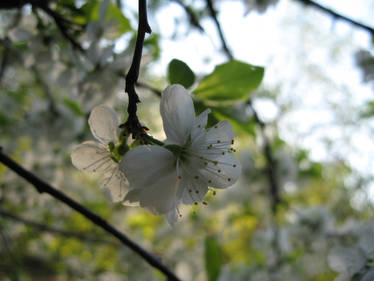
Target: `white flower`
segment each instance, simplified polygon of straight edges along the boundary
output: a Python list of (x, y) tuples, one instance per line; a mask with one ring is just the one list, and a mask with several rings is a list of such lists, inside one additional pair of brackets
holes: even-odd
[(234, 141), (234, 135), (231, 125), (228, 121), (222, 121), (208, 130), (205, 129), (210, 110), (205, 111), (196, 118), (192, 99), (189, 93), (180, 85), (171, 85), (165, 89), (162, 95), (160, 109), (164, 128), (167, 138), (165, 146), (148, 146), (144, 145), (136, 147), (128, 152), (123, 159), (120, 166), (130, 183), (131, 190), (125, 198), (125, 203), (139, 202), (141, 206), (156, 214), (165, 214), (171, 224), (177, 219), (177, 207), (179, 203), (190, 204), (202, 201), (208, 190), (208, 186), (219, 188), (225, 188), (235, 183), (241, 172), (240, 162), (233, 156), (231, 147)]
[(119, 142), (118, 133), (119, 135), (118, 121), (115, 112), (105, 105), (99, 105), (93, 109), (88, 120), (91, 131), (93, 135), (99, 142), (91, 141), (87, 141), (79, 145), (72, 151), (71, 156), (72, 162), (75, 167), (83, 171), (90, 173), (101, 173), (103, 177), (101, 183), (102, 192), (107, 199), (113, 202), (122, 201), (127, 193), (129, 184), (125, 176), (119, 168), (118, 152)]

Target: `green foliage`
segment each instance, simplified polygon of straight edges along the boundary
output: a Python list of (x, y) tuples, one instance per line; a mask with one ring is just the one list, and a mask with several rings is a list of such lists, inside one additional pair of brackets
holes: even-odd
[(186, 63), (182, 61), (177, 59), (174, 59), (169, 63), (168, 68), (168, 79), (171, 85), (172, 84), (180, 84), (184, 86), (186, 88), (190, 88), (188, 87), (192, 86), (195, 81), (195, 75), (193, 72)]
[(365, 108), (361, 111), (360, 116), (362, 118), (372, 118), (370, 117), (374, 116), (374, 101), (368, 101), (366, 104)]
[(88, 1), (81, 9), (84, 13), (85, 19), (81, 18), (81, 17), (77, 20), (83, 22), (83, 21), (90, 22), (101, 20), (104, 24), (105, 32), (102, 29), (103, 35), (102, 33), (103, 37), (109, 40), (113, 40), (119, 37), (132, 29), (130, 24), (130, 20), (125, 17), (120, 9), (114, 4), (107, 0), (103, 1)]
[(204, 252), (205, 262), (205, 267), (208, 278), (209, 281), (216, 281), (218, 278), (221, 270), (222, 264), (222, 251), (220, 246), (216, 238), (212, 236), (209, 236), (205, 238), (205, 248)]
[(85, 113), (79, 104), (79, 103), (76, 102), (68, 98), (65, 98), (63, 101), (64, 105), (73, 113), (78, 116), (85, 116)]
[(217, 66), (212, 73), (204, 77), (200, 82), (197, 88), (194, 92), (200, 98), (204, 100), (221, 101), (232, 101), (249, 99), (251, 91), (255, 90), (260, 84), (264, 75), (264, 67), (255, 66), (239, 61), (234, 60)]

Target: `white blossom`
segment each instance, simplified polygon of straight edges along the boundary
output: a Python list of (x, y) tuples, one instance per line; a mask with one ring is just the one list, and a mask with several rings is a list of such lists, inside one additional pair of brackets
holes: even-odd
[(188, 91), (179, 85), (171, 85), (165, 89), (162, 95), (160, 109), (164, 128), (167, 138), (165, 146), (144, 145), (136, 147), (128, 152), (121, 163), (121, 167), (129, 181), (131, 189), (125, 198), (125, 203), (138, 203), (143, 207), (156, 214), (165, 214), (171, 225), (177, 218), (179, 203), (192, 204), (202, 201), (210, 187), (225, 188), (235, 183), (241, 172), (241, 166), (239, 162), (234, 156), (231, 147), (234, 142), (234, 135), (231, 125), (228, 121), (221, 121), (210, 129), (206, 129), (208, 115), (210, 110), (205, 111), (196, 118), (192, 99)]
[(119, 168), (119, 163), (118, 154), (115, 153), (120, 144), (118, 136), (119, 133), (118, 122), (115, 112), (105, 105), (99, 105), (93, 109), (88, 120), (91, 131), (93, 135), (99, 142), (87, 141), (80, 144), (72, 151), (71, 156), (72, 162), (75, 167), (85, 172), (92, 173), (100, 173), (102, 176), (101, 187), (103, 193), (107, 199), (113, 202), (118, 202), (123, 200), (128, 190), (128, 181), (122, 172)]

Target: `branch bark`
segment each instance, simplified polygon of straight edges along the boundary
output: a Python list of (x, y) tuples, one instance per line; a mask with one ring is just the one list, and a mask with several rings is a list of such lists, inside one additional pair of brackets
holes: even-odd
[(218, 31), (224, 53), (225, 53), (229, 60), (233, 60), (234, 58), (232, 53), (230, 49), (229, 49), (224, 36), (221, 26), (218, 20), (217, 13), (215, 9), (213, 4), (213, 0), (206, 0), (207, 7), (209, 12), (210, 16), (214, 22), (217, 30)]
[(316, 2), (309, 0), (295, 0), (302, 3), (306, 5), (306, 6), (310, 6), (330, 15), (334, 18), (340, 19), (360, 28), (364, 29), (368, 31), (373, 35), (374, 35), (374, 28), (359, 22), (341, 14), (331, 9), (325, 7), (321, 5)]
[(78, 239), (85, 242), (98, 243), (109, 244), (114, 246), (118, 246), (118, 243), (110, 240), (106, 240), (88, 236), (86, 234), (77, 232), (73, 232), (60, 229), (50, 226), (37, 222), (33, 221), (20, 217), (2, 209), (0, 209), (0, 216), (31, 227), (39, 231), (46, 232), (54, 234), (65, 237)]
[(124, 245), (128, 247), (139, 255), (152, 266), (159, 270), (171, 281), (180, 281), (165, 265), (160, 262), (157, 258), (127, 237), (127, 236), (109, 224), (102, 218), (85, 207), (50, 185), (29, 171), (23, 168), (2, 152), (0, 147), (0, 162), (12, 170), (35, 187), (39, 193), (47, 193), (59, 201), (60, 201), (81, 214), (93, 223), (101, 228), (111, 235), (115, 237)]
[(138, 119), (137, 114), (137, 103), (141, 103), (135, 89), (136, 84), (139, 76), (140, 66), (144, 41), (145, 37), (145, 33), (152, 33), (151, 29), (148, 23), (147, 14), (146, 0), (139, 0), (139, 14), (138, 31), (133, 59), (128, 73), (126, 76), (126, 86), (125, 91), (127, 92), (129, 100), (127, 111), (128, 113), (128, 120), (120, 127), (125, 127), (128, 131), (128, 132), (132, 134), (133, 138), (137, 138), (144, 134), (144, 130)]

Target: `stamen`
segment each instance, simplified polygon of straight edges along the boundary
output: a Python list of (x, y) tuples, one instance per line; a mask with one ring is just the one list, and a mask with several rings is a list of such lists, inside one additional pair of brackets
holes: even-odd
[(202, 204), (207, 205), (208, 205), (208, 203), (204, 201), (203, 200)]

